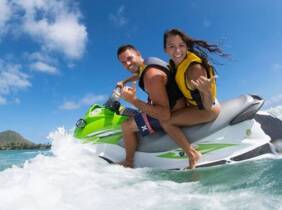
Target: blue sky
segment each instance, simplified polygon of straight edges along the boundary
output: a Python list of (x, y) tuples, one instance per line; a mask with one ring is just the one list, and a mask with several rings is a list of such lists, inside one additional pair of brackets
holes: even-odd
[(177, 0), (173, 1), (161, 0), (106, 0), (61, 1), (51, 0), (0, 0), (0, 132), (9, 129), (17, 131), (27, 138), (35, 142), (46, 142), (46, 138), (50, 132), (61, 126), (70, 129), (92, 103), (103, 103), (110, 94), (117, 81), (129, 76), (116, 59), (116, 50), (119, 45), (126, 43), (130, 43), (138, 47), (144, 56), (156, 56), (165, 60), (169, 59), (162, 48), (162, 37), (165, 30), (175, 27), (180, 28), (195, 38), (202, 39), (218, 44), (228, 53), (232, 55), (230, 59), (216, 59), (223, 64), (216, 66), (219, 75), (218, 82), (218, 100), (226, 100), (247, 93), (257, 94), (265, 98), (266, 103), (264, 108), (274, 107), (282, 104), (282, 84), (280, 80), (282, 69), (282, 29), (281, 25), (282, 15), (282, 2), (278, 0), (240, 0), (236, 1), (214, 0)]

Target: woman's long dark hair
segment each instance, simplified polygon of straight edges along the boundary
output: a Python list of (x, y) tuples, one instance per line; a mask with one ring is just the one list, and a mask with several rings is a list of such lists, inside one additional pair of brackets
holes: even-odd
[(214, 44), (210, 44), (207, 42), (203, 40), (199, 40), (195, 39), (192, 38), (182, 31), (174, 28), (169, 30), (164, 33), (163, 42), (164, 49), (166, 49), (167, 39), (170, 36), (175, 36), (177, 35), (181, 37), (181, 38), (186, 44), (189, 51), (194, 53), (201, 58), (203, 62), (203, 66), (207, 69), (212, 65), (209, 64), (208, 57), (208, 53), (214, 53), (220, 56), (225, 57), (229, 55), (227, 54), (225, 54), (218, 46)]

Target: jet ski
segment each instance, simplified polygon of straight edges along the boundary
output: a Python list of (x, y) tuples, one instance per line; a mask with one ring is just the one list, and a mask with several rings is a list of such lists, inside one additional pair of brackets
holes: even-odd
[[(266, 112), (260, 111), (265, 101), (259, 96), (246, 94), (233, 99), (221, 102), (222, 108), (220, 114), (214, 121), (197, 125), (182, 128), (185, 134), (189, 140), (198, 151), (202, 153), (202, 157), (198, 162), (196, 167), (205, 167), (231, 163), (252, 159), (260, 156), (263, 157), (272, 154), (277, 154), (282, 153), (282, 121)], [(104, 105), (94, 104), (89, 108), (84, 117), (78, 120), (74, 132), (74, 137), (84, 143), (89, 143), (94, 146), (98, 155), (103, 159), (110, 163), (120, 162), (125, 156), (125, 152), (121, 128), (121, 124), (138, 110), (122, 107), (114, 90), (114, 93)], [(139, 140), (139, 144), (135, 156), (134, 167), (146, 167), (164, 169), (184, 169), (187, 165), (187, 158), (185, 153), (165, 132), (158, 132), (151, 135), (144, 137), (138, 134)]]

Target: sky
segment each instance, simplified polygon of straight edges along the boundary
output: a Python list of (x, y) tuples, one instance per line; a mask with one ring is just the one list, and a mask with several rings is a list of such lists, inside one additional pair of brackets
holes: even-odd
[[(217, 71), (219, 76), (217, 80), (218, 92), (218, 100), (223, 101), (248, 93), (259, 95), (265, 99), (264, 109), (282, 105), (282, 85), (281, 81), (282, 65), (282, 0), (240, 0), (236, 1), (216, 0), (177, 0), (173, 1), (163, 0), (82, 0), (0, 0), (0, 132), (7, 130), (13, 130), (18, 132), (26, 138), (38, 143), (46, 143), (48, 134), (60, 127), (68, 129), (73, 128), (77, 120), (82, 117), (91, 104), (105, 102), (117, 82), (130, 75), (117, 60), (116, 51), (120, 45), (128, 43), (135, 45), (141, 52), (144, 57), (155, 56), (167, 61), (168, 57), (163, 50), (163, 33), (170, 28), (180, 28), (193, 38), (205, 40), (211, 43), (218, 44), (230, 57), (226, 59), (215, 57)], [(138, 97), (143, 97), (139, 88)]]

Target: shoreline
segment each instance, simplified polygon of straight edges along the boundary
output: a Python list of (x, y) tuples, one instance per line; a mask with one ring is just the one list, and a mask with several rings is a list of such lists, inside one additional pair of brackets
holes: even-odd
[(37, 144), (33, 145), (13, 145), (15, 146), (7, 145), (0, 145), (0, 151), (15, 150), (47, 150), (51, 148), (51, 144)]

